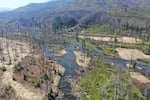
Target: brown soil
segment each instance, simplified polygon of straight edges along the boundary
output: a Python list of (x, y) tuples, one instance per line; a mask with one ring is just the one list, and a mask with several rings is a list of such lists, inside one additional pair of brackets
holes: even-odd
[(76, 62), (80, 67), (87, 68), (90, 62), (91, 58), (89, 57), (87, 57), (87, 55), (79, 51), (74, 51), (74, 53), (76, 57)]
[(134, 79), (135, 79), (140, 82), (146, 84), (146, 83), (150, 83), (150, 80), (146, 78), (146, 77), (141, 74), (137, 72), (130, 72), (130, 76)]
[(146, 55), (142, 52), (140, 50), (134, 49), (118, 48), (116, 50), (119, 54), (120, 57), (127, 60), (132, 60), (130, 59), (134, 60), (139, 59), (144, 59), (142, 60), (146, 59), (150, 59), (150, 55)]
[(1, 84), (0, 87), (0, 100), (11, 100), (20, 99), (15, 96), (16, 94), (14, 89), (10, 86), (5, 86)]

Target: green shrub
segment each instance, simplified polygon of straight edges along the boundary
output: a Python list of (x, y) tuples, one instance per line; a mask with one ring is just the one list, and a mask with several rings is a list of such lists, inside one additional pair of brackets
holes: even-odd
[(133, 100), (146, 100), (144, 96), (142, 96), (141, 92), (134, 86), (133, 85), (132, 81), (130, 77), (127, 69), (117, 68), (116, 68), (112, 66), (106, 62), (103, 61), (102, 58), (99, 57), (98, 59), (93, 59), (95, 63), (93, 63), (94, 69), (88, 73), (78, 82), (80, 92), (82, 100), (114, 100), (114, 95), (116, 95), (115, 100), (124, 100), (126, 99), (131, 100), (132, 97), (134, 97)]
[(43, 76), (44, 81), (45, 80), (49, 80), (49, 78), (47, 74), (45, 73)]
[(4, 72), (7, 70), (6, 67), (0, 67), (0, 70)]
[(23, 78), (23, 80), (27, 81), (27, 77), (24, 73)]
[(53, 83), (53, 79), (52, 79), (50, 74), (45, 73), (42, 78), (46, 81), (50, 81), (50, 83)]
[(30, 65), (36, 65), (35, 59), (34, 61), (33, 59), (30, 61)]
[(19, 71), (23, 70), (23, 68), (21, 64), (19, 62), (19, 64), (15, 66), (15, 71), (21, 72)]
[(106, 55), (111, 56), (118, 57), (118, 52), (117, 51), (110, 48), (106, 46), (101, 46), (101, 48)]
[(32, 81), (32, 85), (33, 83), (34, 87), (40, 87), (41, 83), (40, 79), (36, 78), (33, 78)]

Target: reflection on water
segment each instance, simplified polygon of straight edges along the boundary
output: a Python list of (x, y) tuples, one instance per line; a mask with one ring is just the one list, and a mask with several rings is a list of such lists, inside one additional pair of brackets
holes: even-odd
[(51, 50), (63, 48), (60, 46), (51, 46), (53, 47), (45, 48), (45, 52), (48, 58), (49, 58), (56, 61), (60, 64), (66, 69), (64, 74), (60, 81), (59, 88), (64, 94), (64, 97), (60, 99), (63, 100), (76, 100), (77, 98), (72, 96), (71, 91), (72, 90), (70, 84), (66, 79), (66, 77), (71, 76), (75, 76), (76, 74), (75, 70), (78, 66), (76, 62), (75, 61), (75, 55), (73, 54), (73, 50), (74, 50), (73, 46), (67, 46), (64, 48), (67, 52), (68, 53), (63, 56), (54, 56)]

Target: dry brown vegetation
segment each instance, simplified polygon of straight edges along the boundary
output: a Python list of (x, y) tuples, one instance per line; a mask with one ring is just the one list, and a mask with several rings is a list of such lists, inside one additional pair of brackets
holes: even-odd
[[(8, 85), (13, 92), (11, 92), (10, 96), (13, 95), (14, 95), (11, 99), (19, 98), (22, 100), (41, 100), (51, 91), (53, 92), (52, 96), (56, 96), (56, 95), (58, 91), (57, 87), (59, 83), (60, 77), (64, 73), (65, 69), (60, 65), (53, 61), (49, 61), (40, 55), (39, 54), (38, 50), (31, 50), (33, 51), (31, 55), (31, 51), (30, 53), (31, 48), (27, 43), (15, 40), (9, 40), (4, 38), (0, 38), (1, 44), (1, 51), (0, 68), (3, 70), (0, 70), (1, 78), (0, 86), (6, 86), (7, 89)], [(5, 93), (6, 92), (2, 90), (6, 88), (0, 88), (1, 90), (1, 94)], [(9, 95), (8, 97), (4, 98), (4, 100), (8, 100)], [(52, 87), (55, 87), (53, 90)], [(53, 81), (56, 80), (55, 82)]]
[(52, 89), (52, 92), (56, 93), (58, 92), (57, 87), (59, 83), (59, 81), (65, 70), (63, 67), (55, 62), (46, 60), (45, 62), (44, 59), (45, 58), (38, 56), (27, 56), (26, 58), (17, 65), (15, 67), (14, 72), (13, 79), (23, 84), (28, 88), (30, 87), (31, 89), (36, 91), (37, 89), (44, 90), (46, 93)]
[(8, 100), (13, 99), (11, 98), (17, 99), (15, 96), (16, 94), (14, 90), (11, 86), (8, 86), (0, 85), (0, 99), (3, 100)]

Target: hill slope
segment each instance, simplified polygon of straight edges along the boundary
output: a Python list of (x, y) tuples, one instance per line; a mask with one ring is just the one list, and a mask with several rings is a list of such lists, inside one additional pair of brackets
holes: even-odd
[[(98, 11), (101, 10), (108, 12), (120, 12), (124, 14), (124, 12), (127, 13), (133, 13), (133, 11), (138, 15), (142, 15), (145, 16), (145, 13), (137, 14), (140, 11), (136, 11), (139, 10), (144, 13), (145, 9), (150, 9), (149, 4), (150, 6), (150, 0), (111, 0), (55, 0), (50, 2), (35, 4), (30, 4), (26, 6), (13, 10), (14, 11), (0, 13), (0, 19), (6, 19), (10, 21), (8, 22), (17, 22), (21, 20), (19, 19), (23, 19), (26, 21), (33, 21), (33, 19), (34, 17), (34, 20), (38, 20), (38, 22), (45, 23), (50, 23), (56, 16), (67, 15), (72, 16), (78, 20), (90, 14)], [(132, 12), (130, 11), (131, 9), (132, 11)]]

